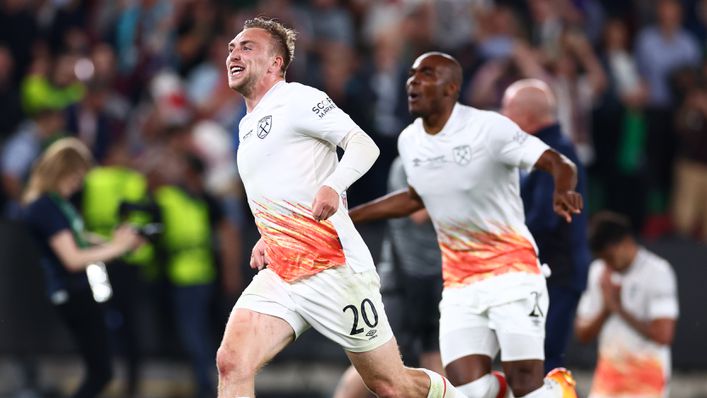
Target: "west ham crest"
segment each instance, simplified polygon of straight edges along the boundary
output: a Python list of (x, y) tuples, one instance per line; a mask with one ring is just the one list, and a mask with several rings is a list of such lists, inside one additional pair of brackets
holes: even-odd
[(272, 125), (272, 117), (273, 116), (269, 115), (262, 118), (258, 121), (257, 131), (257, 135), (260, 139), (264, 139), (269, 133), (271, 129)]
[(453, 158), (456, 163), (462, 166), (465, 166), (469, 164), (471, 160), (471, 149), (469, 145), (458, 146), (453, 148)]

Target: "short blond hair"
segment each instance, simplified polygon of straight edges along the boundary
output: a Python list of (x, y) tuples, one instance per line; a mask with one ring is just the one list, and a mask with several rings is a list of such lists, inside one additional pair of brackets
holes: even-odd
[(281, 74), (284, 76), (287, 69), (294, 59), (296, 34), (294, 30), (286, 27), (278, 21), (261, 17), (257, 17), (245, 21), (243, 29), (256, 28), (262, 29), (266, 31), (270, 34), (273, 47), (278, 54), (283, 57), (283, 64), (281, 68)]
[(45, 193), (56, 191), (60, 183), (67, 177), (74, 173), (82, 171), (87, 171), (93, 166), (93, 159), (89, 149), (79, 140), (75, 138), (64, 138), (58, 140), (49, 146), (35, 163), (26, 189), (22, 198), (22, 203), (27, 204), (35, 200)]

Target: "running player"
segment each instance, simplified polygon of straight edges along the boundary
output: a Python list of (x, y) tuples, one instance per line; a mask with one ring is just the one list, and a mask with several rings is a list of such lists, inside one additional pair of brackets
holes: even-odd
[[(350, 220), (344, 204), (345, 190), (372, 166), (379, 152), (372, 140), (321, 91), (300, 84), (284, 82), (285, 72), (294, 55), (294, 33), (275, 21), (256, 18), (245, 22), (244, 28), (228, 45), (227, 69), (229, 86), (244, 97), (248, 111), (239, 125), (238, 166), (261, 238), (252, 251), (251, 266), (260, 270), (237, 302), (229, 320), (217, 356), (219, 375), (219, 398), (254, 397), (254, 377), (260, 368), (286, 346), (310, 327), (342, 346), (367, 385), (379, 397), (461, 397), (447, 380), (432, 371), (404, 368), (381, 301), (380, 284), (370, 253)], [(337, 145), (346, 150), (339, 164), (336, 153)]]
[(398, 142), (399, 151), (408, 177), (408, 188), (355, 208), (349, 213), (355, 222), (405, 216), (426, 206), (434, 224), (442, 254), (444, 288), (440, 311), (440, 349), (447, 376), (460, 391), (470, 397), (496, 397), (503, 389), (505, 380), (499, 375), (491, 373), (492, 360), (500, 349), (503, 368), (515, 397), (575, 397), (574, 382), (565, 370), (553, 372), (543, 381), (543, 349), (545, 316), (548, 305), (547, 291), (533, 239), (524, 223), (523, 205), (519, 193), (519, 168), (535, 168), (551, 173), (554, 179), (553, 209), (568, 222), (582, 209), (582, 197), (575, 192), (576, 172), (573, 163), (498, 113), (479, 110), (457, 103), (462, 77), (461, 67), (455, 59), (444, 53), (426, 53), (417, 58), (411, 68), (407, 86), (409, 110), (417, 119), (401, 133)]

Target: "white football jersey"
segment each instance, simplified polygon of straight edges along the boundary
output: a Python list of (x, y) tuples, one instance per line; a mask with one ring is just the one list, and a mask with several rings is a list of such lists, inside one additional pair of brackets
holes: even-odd
[[(644, 337), (619, 316), (612, 314), (605, 323), (599, 335), (599, 354), (590, 395), (592, 397), (658, 397), (667, 396), (667, 388), (671, 372), (670, 347), (658, 344)], [(612, 280), (621, 285), (621, 302), (624, 309), (641, 321), (648, 321), (660, 318), (677, 319), (679, 313), (676, 280), (674, 272), (668, 262), (643, 248), (640, 248), (633, 262), (624, 275), (612, 271)], [(601, 283), (602, 275), (608, 270), (603, 260), (595, 260), (590, 267), (587, 288), (580, 301), (577, 311), (577, 316), (582, 319), (592, 319), (599, 315), (604, 305)]]
[(349, 132), (361, 129), (324, 92), (298, 83), (289, 83), (282, 81), (273, 86), (253, 109), (241, 119), (239, 127), (238, 167), (259, 232), (267, 244), (267, 255), (271, 261), (268, 267), (289, 283), (296, 281), (326, 269), (348, 263), (357, 273), (375, 268), (369, 251), (350, 219), (343, 198), (337, 212), (326, 221), (318, 222), (313, 219), (311, 206), (315, 196), (325, 180), (338, 166), (336, 147)]
[(442, 131), (434, 135), (425, 132), (421, 118), (417, 119), (402, 132), (398, 141), (399, 150), (408, 178), (408, 182), (420, 195), (434, 223), (443, 258), (443, 274), (445, 287), (461, 286), (504, 274), (512, 274), (517, 281), (519, 274), (540, 275), (535, 243), (524, 222), (524, 211), (519, 189), (519, 168), (530, 168), (549, 147), (538, 139), (524, 132), (509, 119), (497, 113), (457, 104)]

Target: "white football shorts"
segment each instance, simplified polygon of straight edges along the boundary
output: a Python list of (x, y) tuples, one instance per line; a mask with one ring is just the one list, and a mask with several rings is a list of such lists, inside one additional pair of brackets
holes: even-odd
[[(469, 301), (481, 294), (488, 298), (488, 286), (477, 286), (477, 283), (457, 288), (445, 289), (440, 306), (440, 349), (442, 360), (444, 366), (460, 358), (470, 355), (483, 355), (495, 358), (500, 349), (502, 362), (524, 360), (544, 360), (545, 319), (549, 303), (547, 290), (544, 278), (540, 277), (531, 282), (517, 287), (514, 293), (521, 296), (509, 301), (501, 301), (487, 306), (469, 305)], [(444, 294), (453, 289), (453, 294)]]
[(281, 318), (290, 324), (297, 338), (310, 327), (350, 352), (367, 352), (379, 347), (394, 337), (384, 309), (380, 292), (380, 280), (375, 270), (357, 273), (346, 265), (325, 270), (305, 279), (290, 284), (281, 279), (277, 274), (266, 268), (260, 271), (253, 279), (238, 300), (234, 308), (241, 308)]

